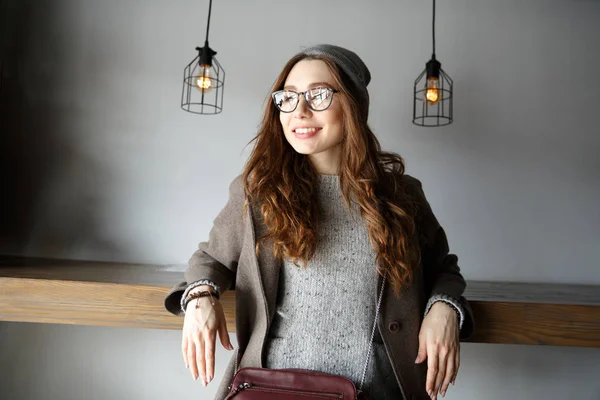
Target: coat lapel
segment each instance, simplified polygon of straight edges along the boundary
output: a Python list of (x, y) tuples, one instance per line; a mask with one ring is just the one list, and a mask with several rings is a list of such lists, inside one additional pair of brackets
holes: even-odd
[[(276, 260), (273, 254), (273, 240), (269, 239), (261, 244), (259, 251), (259, 255), (257, 258), (257, 263), (263, 287), (264, 294), (267, 301), (269, 324), (273, 317), (276, 305), (279, 278), (282, 262)], [(251, 222), (254, 230), (255, 243), (252, 243), (253, 253), (255, 253), (256, 242), (268, 231), (261, 214), (258, 210), (250, 205), (252, 220)]]

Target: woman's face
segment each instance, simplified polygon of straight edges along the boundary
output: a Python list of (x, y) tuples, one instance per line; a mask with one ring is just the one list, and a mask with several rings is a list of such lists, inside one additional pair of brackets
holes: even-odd
[[(328, 174), (337, 174), (341, 155), (341, 144), (343, 133), (342, 111), (338, 93), (333, 95), (332, 104), (325, 111), (314, 111), (308, 107), (304, 96), (300, 96), (297, 108), (291, 113), (280, 112), (280, 120), (286, 139), (296, 152), (307, 155), (319, 173)], [(284, 89), (289, 89), (298, 92), (303, 92), (314, 87), (326, 87), (333, 88), (333, 77), (326, 64), (320, 60), (300, 60), (291, 70), (284, 84)], [(305, 133), (308, 128), (310, 133)]]

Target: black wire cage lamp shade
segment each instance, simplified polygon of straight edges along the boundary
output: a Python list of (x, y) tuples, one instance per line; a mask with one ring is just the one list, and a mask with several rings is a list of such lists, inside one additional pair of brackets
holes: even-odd
[(199, 54), (184, 68), (184, 74), (181, 105), (182, 109), (191, 113), (208, 115), (221, 113), (223, 108), (223, 96), (225, 76), (225, 70), (214, 56), (218, 53), (209, 47), (208, 39), (212, 6), (212, 0), (210, 0), (206, 37), (205, 43), (203, 47), (195, 47)]
[(441, 63), (436, 59), (435, 50), (435, 0), (433, 0), (433, 20), (432, 25), (433, 47), (432, 57), (426, 64), (425, 68), (416, 79), (414, 84), (413, 105), (413, 123), (419, 126), (432, 127), (448, 125), (453, 122), (453, 82), (449, 75), (441, 68)]

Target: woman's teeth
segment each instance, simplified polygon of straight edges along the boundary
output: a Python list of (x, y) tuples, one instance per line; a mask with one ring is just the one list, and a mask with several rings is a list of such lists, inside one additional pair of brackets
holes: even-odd
[(300, 128), (295, 130), (296, 133), (303, 134), (316, 132), (319, 129), (315, 128)]

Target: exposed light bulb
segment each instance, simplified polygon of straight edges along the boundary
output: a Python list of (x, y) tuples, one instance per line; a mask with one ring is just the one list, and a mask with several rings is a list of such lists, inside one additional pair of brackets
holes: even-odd
[(212, 72), (212, 66), (208, 65), (200, 65), (201, 70), (200, 73), (196, 80), (196, 86), (198, 90), (205, 92), (209, 92), (213, 87), (214, 78)]
[(439, 79), (435, 77), (429, 77), (428, 79), (427, 77), (426, 90), (426, 98), (429, 103), (436, 103), (439, 99), (440, 95), (439, 84)]

